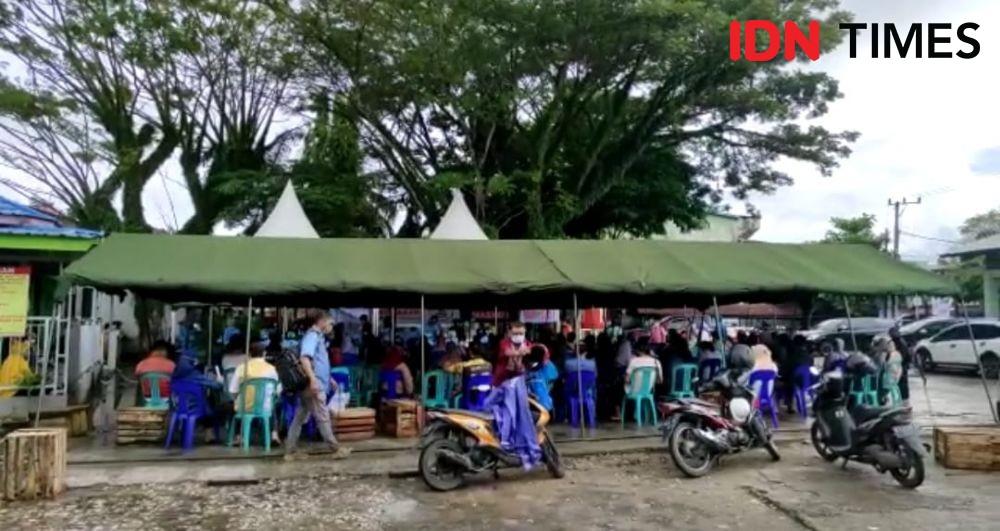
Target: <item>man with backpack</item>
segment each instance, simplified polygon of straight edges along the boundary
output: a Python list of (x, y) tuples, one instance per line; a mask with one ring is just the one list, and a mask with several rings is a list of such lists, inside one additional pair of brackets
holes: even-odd
[(326, 406), (326, 399), (331, 388), (337, 384), (332, 381), (325, 336), (331, 332), (333, 327), (332, 318), (328, 313), (317, 311), (309, 317), (312, 325), (305, 333), (300, 342), (298, 366), (303, 374), (297, 376), (289, 374), (291, 367), (283, 367), (279, 364), (279, 376), (284, 375), (282, 384), (286, 384), (285, 380), (296, 380), (292, 387), (285, 387), (298, 393), (298, 405), (287, 435), (285, 458), (289, 460), (299, 456), (296, 452), (298, 440), (303, 426), (311, 415), (325, 443), (338, 459), (344, 457), (350, 452), (340, 447), (334, 435), (330, 414)]

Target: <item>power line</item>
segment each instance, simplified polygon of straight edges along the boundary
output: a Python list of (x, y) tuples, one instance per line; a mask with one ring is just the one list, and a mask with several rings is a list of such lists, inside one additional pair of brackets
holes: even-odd
[(900, 230), (900, 234), (915, 238), (920, 239), (939, 242), (953, 244), (957, 244), (962, 242), (959, 241), (927, 236)]

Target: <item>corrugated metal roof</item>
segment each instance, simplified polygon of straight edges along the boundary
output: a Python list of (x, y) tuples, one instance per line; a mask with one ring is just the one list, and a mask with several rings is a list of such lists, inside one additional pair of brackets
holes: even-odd
[(51, 222), (55, 224), (61, 224), (59, 219), (51, 215), (10, 200), (4, 197), (0, 196), (0, 215), (16, 216), (32, 218)]
[(73, 227), (0, 227), (0, 234), (28, 235), (88, 239), (97, 239), (103, 236), (103, 232)]
[(1000, 234), (995, 235), (959, 245), (943, 254), (943, 256), (963, 256), (979, 254), (995, 251), (1000, 251)]

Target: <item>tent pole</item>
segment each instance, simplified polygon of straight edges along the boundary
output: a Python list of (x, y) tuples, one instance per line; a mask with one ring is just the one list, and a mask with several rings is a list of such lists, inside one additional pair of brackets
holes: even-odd
[(252, 318), (253, 302), (252, 297), (249, 297), (248, 299), (247, 314), (247, 318), (246, 337), (245, 346), (246, 354), (249, 358), (249, 354), (251, 339), (251, 322)]
[(176, 310), (172, 304), (170, 307), (170, 342), (175, 345), (177, 341), (177, 329)]
[(574, 347), (576, 356), (577, 366), (578, 393), (581, 434), (586, 423), (584, 415), (584, 408), (582, 384), (582, 363), (579, 346), (581, 338), (580, 335), (580, 319), (577, 294), (573, 293), (574, 316), (575, 322)]
[(391, 344), (395, 344), (396, 322), (396, 308), (392, 306), (391, 310), (391, 321), (390, 340)]
[(498, 311), (498, 307), (496, 304), (494, 307), (494, 333), (498, 337), (500, 337), (499, 327), (498, 320), (499, 322)]
[(718, 347), (720, 343), (722, 352), (718, 353), (723, 361), (723, 366), (726, 364), (726, 355), (725, 348), (726, 340), (723, 336), (721, 320), (716, 296), (713, 296), (713, 307), (715, 319), (716, 331), (718, 337), (717, 344), (712, 346)]
[(976, 359), (981, 379), (990, 409), (994, 421), (1000, 423), (1000, 418), (997, 417), (997, 412), (988, 387), (988, 383), (983, 368), (983, 366), (976, 343), (972, 326), (968, 315), (967, 308), (964, 301), (960, 297), (959, 302), (962, 309), (963, 317), (965, 324), (969, 334), (969, 340), (971, 344), (973, 353)]
[(850, 308), (847, 296), (843, 296), (843, 300), (845, 307), (848, 325), (852, 342), (853, 352), (859, 352), (857, 341), (855, 333), (853, 326)]
[[(423, 376), (425, 373), (425, 360), (426, 340), (425, 325), (426, 321), (425, 316), (425, 297), (422, 293), (420, 301), (420, 330), (421, 334), (420, 339), (421, 366), (420, 379), (421, 383), (423, 380)], [(421, 405), (424, 401), (426, 391), (421, 384)]]
[(214, 341), (213, 334), (214, 308), (214, 305), (209, 307), (208, 314), (207, 335), (207, 339), (206, 366), (205, 370), (207, 371), (212, 364), (212, 353)]

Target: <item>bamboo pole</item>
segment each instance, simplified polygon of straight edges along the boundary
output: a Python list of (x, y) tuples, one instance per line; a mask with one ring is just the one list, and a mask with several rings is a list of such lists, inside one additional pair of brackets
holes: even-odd
[(858, 347), (857, 340), (853, 326), (850, 308), (847, 296), (843, 296), (843, 302), (844, 302), (848, 326), (852, 342), (853, 352), (860, 352)]
[(959, 298), (959, 303), (962, 309), (963, 317), (966, 327), (968, 331), (974, 357), (978, 366), (981, 379), (991, 414), (995, 422), (1000, 422), (1000, 418), (998, 418), (996, 409), (989, 390), (983, 366), (976, 343), (973, 330), (966, 306), (963, 300)]

